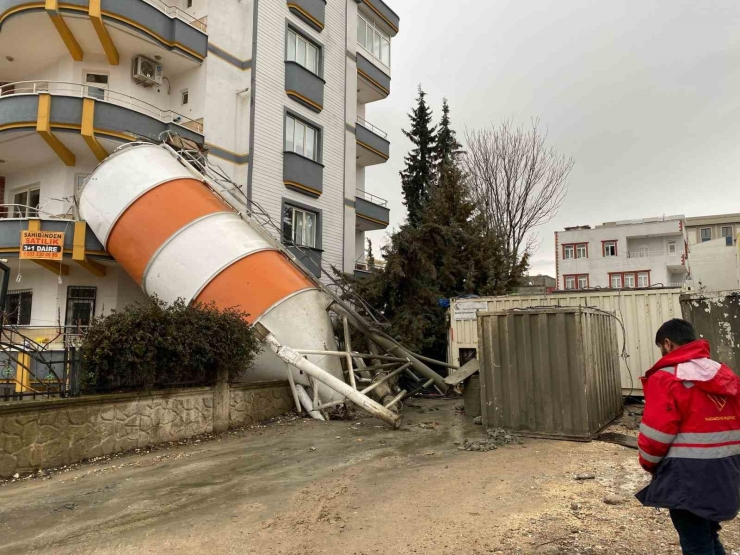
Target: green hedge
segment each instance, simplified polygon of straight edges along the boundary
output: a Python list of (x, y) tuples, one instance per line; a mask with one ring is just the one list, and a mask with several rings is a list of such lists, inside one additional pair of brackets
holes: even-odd
[(188, 306), (181, 301), (168, 305), (154, 296), (149, 303), (132, 304), (124, 309), (93, 321), (81, 344), (81, 390), (88, 391), (144, 390), (188, 385), (197, 386), (214, 385), (221, 369), (226, 369), (230, 381), (251, 368), (255, 358), (261, 349), (261, 344), (245, 319), (247, 314), (236, 309), (219, 310), (213, 305), (196, 304)]

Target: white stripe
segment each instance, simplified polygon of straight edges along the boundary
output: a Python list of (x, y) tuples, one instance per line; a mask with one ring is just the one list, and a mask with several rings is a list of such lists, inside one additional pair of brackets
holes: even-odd
[(143, 284), (147, 294), (155, 294), (161, 299), (169, 303), (181, 298), (187, 303), (191, 302), (215, 276), (238, 260), (259, 251), (274, 249), (269, 243), (242, 221), (238, 214), (225, 212), (197, 220), (173, 235), (157, 254), (152, 257)]
[(740, 431), (735, 430), (735, 431), (711, 432), (705, 433), (678, 433), (674, 441), (675, 444), (706, 444), (708, 445), (736, 441), (740, 441)]
[(651, 455), (650, 455), (640, 448), (638, 448), (641, 457), (649, 462), (655, 463), (659, 463), (664, 458), (662, 457), (658, 457)]
[(707, 459), (715, 459), (724, 458), (732, 456), (740, 455), (740, 444), (715, 447), (680, 447), (672, 446), (667, 455), (667, 458)]
[(676, 436), (676, 435), (667, 434), (659, 431), (646, 425), (645, 423), (641, 423), (640, 427), (640, 431), (643, 435), (652, 440), (660, 442), (660, 443), (669, 444), (673, 442)]

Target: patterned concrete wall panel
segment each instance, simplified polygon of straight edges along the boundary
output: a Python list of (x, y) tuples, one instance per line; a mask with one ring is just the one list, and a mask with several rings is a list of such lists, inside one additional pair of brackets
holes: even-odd
[(287, 4), (291, 12), (303, 20), (309, 25), (321, 33), (325, 25), (325, 20), (326, 0), (287, 0)]
[(281, 383), (273, 385), (252, 384), (244, 385), (232, 385), (230, 392), (230, 427), (236, 427), (251, 424), (283, 414), (294, 408), (294, 403), (291, 391), (287, 384)]
[(300, 103), (309, 109), (318, 113), (322, 111), (324, 102), (324, 80), (295, 62), (285, 61), (285, 85), (286, 93), (294, 100)]
[(321, 195), (323, 191), (323, 165), (307, 158), (291, 152), (285, 152), (284, 156), (283, 175), (284, 183), (288, 188), (315, 198)]

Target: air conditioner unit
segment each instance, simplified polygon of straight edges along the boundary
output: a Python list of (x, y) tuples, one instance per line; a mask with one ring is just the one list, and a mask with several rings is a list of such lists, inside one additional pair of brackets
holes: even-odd
[(134, 59), (133, 66), (133, 78), (137, 84), (141, 84), (147, 87), (157, 85), (161, 85), (163, 76), (163, 70), (162, 66), (151, 60), (142, 56), (139, 56)]

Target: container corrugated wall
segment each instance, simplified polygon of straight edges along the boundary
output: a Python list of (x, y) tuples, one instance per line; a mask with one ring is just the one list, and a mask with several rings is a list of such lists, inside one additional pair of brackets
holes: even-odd
[(682, 295), (681, 302), (683, 313), (683, 317), (694, 325), (699, 336), (709, 341), (713, 358), (727, 365), (740, 375), (740, 291), (727, 291), (704, 294), (697, 293)]
[(483, 421), (486, 426), (510, 429), (526, 435), (568, 439), (588, 440), (622, 413), (622, 403), (615, 318), (604, 313), (582, 308), (545, 308), (478, 315), (479, 355), (481, 362), (481, 393)]
[[(624, 324), (626, 335), (626, 351), (629, 356), (628, 361), (620, 360), (620, 371), (623, 394), (642, 395), (642, 387), (639, 377), (661, 357), (660, 352), (654, 343), (655, 334), (662, 323), (670, 319), (682, 317), (680, 299), (682, 289), (655, 289), (624, 291), (585, 291), (570, 293), (542, 295), (486, 297), (478, 299), (452, 299), (450, 304), (449, 361), (460, 365), (460, 349), (477, 349), (478, 336), (476, 320), (457, 320), (455, 316), (455, 306), (457, 302), (474, 301), (486, 301), (490, 312), (497, 312), (514, 308), (524, 308), (536, 306), (589, 306), (615, 313)], [(622, 345), (621, 330), (617, 330), (620, 349)]]

